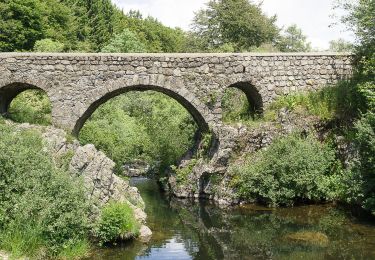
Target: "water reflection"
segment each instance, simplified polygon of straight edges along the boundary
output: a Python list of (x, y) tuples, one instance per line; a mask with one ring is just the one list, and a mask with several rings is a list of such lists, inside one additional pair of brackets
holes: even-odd
[(148, 215), (148, 224), (153, 231), (153, 237), (150, 243), (146, 245), (138, 242), (131, 242), (115, 248), (99, 250), (91, 259), (303, 259), (375, 259), (375, 227), (374, 222), (361, 222), (342, 211), (331, 206), (307, 206), (284, 209), (271, 210), (267, 208), (252, 206), (227, 209), (222, 209), (212, 204), (205, 202), (191, 202), (187, 200), (168, 199), (162, 194), (154, 181), (145, 179), (139, 179), (133, 182), (140, 190), (146, 204), (146, 211)]

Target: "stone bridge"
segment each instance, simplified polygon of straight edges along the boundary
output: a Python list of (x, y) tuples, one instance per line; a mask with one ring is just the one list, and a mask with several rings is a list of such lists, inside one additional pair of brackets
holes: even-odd
[(38, 88), (44, 90), (49, 97), (52, 105), (52, 116), (54, 125), (72, 132), (77, 135), (85, 122), (98, 107), (111, 98), (128, 91), (139, 91), (152, 90), (161, 92), (173, 98), (183, 105), (192, 115), (202, 130), (211, 129), (219, 139), (222, 120), (221, 100), (226, 88), (234, 87), (243, 91), (247, 96), (254, 109), (260, 112), (278, 96), (297, 91), (313, 90), (348, 77), (352, 71), (350, 55), (329, 53), (257, 54), (252, 53), (240, 54), (75, 54), (0, 53), (0, 113), (6, 113), (12, 99), (24, 90)]

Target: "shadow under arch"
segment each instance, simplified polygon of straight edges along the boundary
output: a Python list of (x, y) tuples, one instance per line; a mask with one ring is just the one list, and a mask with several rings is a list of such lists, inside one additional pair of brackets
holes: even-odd
[(77, 137), (78, 137), (80, 131), (85, 123), (96, 110), (99, 106), (103, 104), (109, 100), (119, 95), (132, 91), (154, 91), (162, 93), (174, 99), (180, 103), (192, 116), (197, 124), (201, 132), (208, 132), (209, 128), (208, 124), (204, 117), (193, 104), (184, 97), (177, 92), (166, 88), (154, 85), (135, 85), (133, 86), (127, 86), (117, 89), (106, 94), (91, 104), (76, 122), (72, 134)]
[(233, 84), (232, 84), (227, 88), (236, 88), (240, 90), (245, 93), (246, 96), (249, 104), (250, 112), (251, 112), (255, 114), (261, 115), (263, 112), (264, 105), (263, 104), (263, 99), (257, 88), (249, 81), (240, 81), (242, 82), (237, 82)]
[(47, 92), (47, 91), (42, 88), (32, 84), (21, 82), (14, 82), (4, 86), (0, 86), (0, 114), (3, 115), (7, 114), (8, 111), (11, 103), (13, 99), (19, 95), (21, 93), (27, 90), (40, 90), (44, 92), (48, 97), (51, 100)]

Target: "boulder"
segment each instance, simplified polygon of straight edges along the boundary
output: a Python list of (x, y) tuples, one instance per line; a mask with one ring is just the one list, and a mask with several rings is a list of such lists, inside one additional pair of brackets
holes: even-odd
[(139, 240), (144, 243), (145, 243), (149, 242), (152, 236), (152, 231), (147, 226), (143, 225), (142, 225), (139, 232), (140, 233), (138, 237), (138, 241)]

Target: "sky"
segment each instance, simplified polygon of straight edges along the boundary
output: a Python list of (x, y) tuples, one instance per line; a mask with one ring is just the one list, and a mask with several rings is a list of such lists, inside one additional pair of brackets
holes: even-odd
[[(277, 25), (284, 28), (294, 23), (301, 29), (311, 43), (313, 48), (324, 50), (329, 48), (329, 41), (341, 38), (350, 41), (355, 41), (352, 33), (348, 32), (343, 25), (337, 24), (337, 19), (332, 18), (332, 15), (339, 15), (343, 12), (331, 10), (335, 0), (263, 0), (262, 10), (269, 16), (277, 14)], [(191, 22), (194, 16), (194, 12), (205, 7), (206, 0), (112, 0), (115, 4), (126, 12), (130, 10), (138, 10), (145, 16), (149, 15), (155, 17), (164, 24), (171, 27), (179, 27), (186, 30), (190, 29)], [(262, 0), (253, 0), (254, 4)]]

